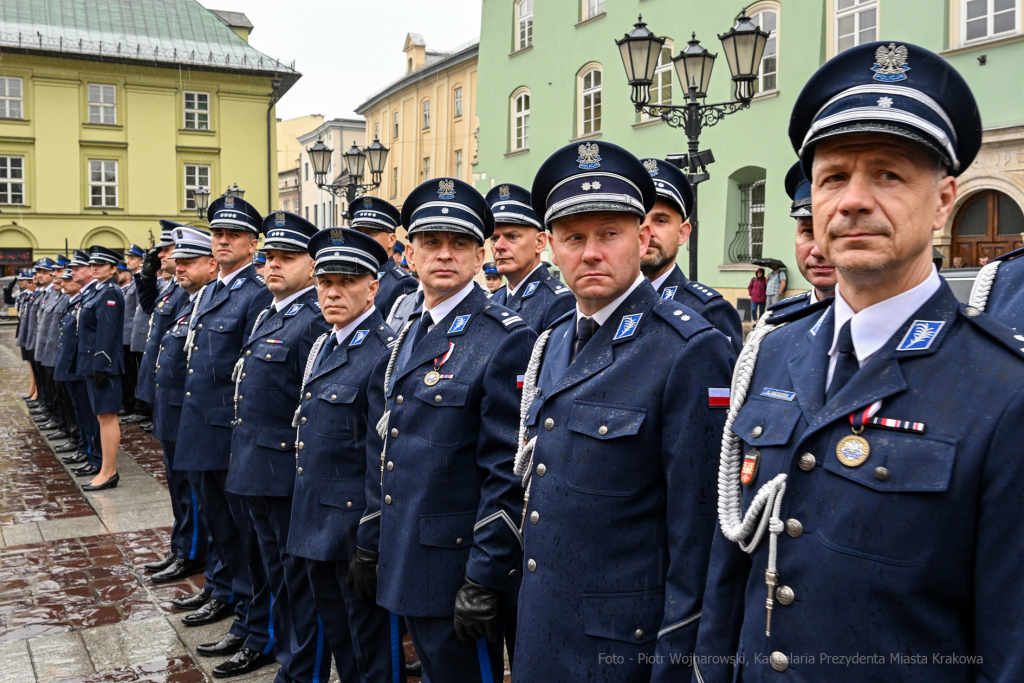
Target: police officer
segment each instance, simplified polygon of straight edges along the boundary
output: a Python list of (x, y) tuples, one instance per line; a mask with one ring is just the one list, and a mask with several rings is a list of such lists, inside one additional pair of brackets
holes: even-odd
[[(19, 293), (16, 299), (16, 308), (18, 315), (18, 320), (15, 335), (15, 342), (19, 349), (23, 361), (30, 361), (30, 352), (25, 348), (24, 335), (27, 320), (26, 316), (29, 305), (35, 295), (36, 284), (34, 280), (33, 270), (25, 270), (20, 273), (18, 279)], [(31, 371), (31, 362), (30, 364), (30, 379), (31, 383), (29, 392), (25, 394), (24, 399), (30, 409), (38, 407), (38, 395), (34, 375)]]
[(493, 218), (485, 199), (466, 182), (443, 177), (419, 185), (405, 201), (402, 214), (424, 290), (424, 307), (406, 324), (392, 353), (393, 370), (386, 385), (386, 409), (379, 427), (387, 442), (376, 472), (368, 472), (367, 509), (358, 529), (358, 547), (350, 567), (350, 577), (359, 596), (376, 596), (377, 603), (394, 614), (404, 615), (426, 679), (436, 683), (481, 681), (489, 672), (495, 681), (502, 677), (503, 608), (511, 606), (521, 559), (521, 537), (513, 520), (522, 510), (522, 492), (511, 471), (520, 393), (517, 383), (536, 335), (519, 315), (489, 301), (483, 289), (472, 280), (484, 262), (484, 241), (494, 232)]
[[(991, 315), (1024, 336), (1024, 258), (1024, 249), (1018, 249), (997, 257), (984, 266), (977, 276), (973, 287), (970, 301), (971, 305)], [(1024, 341), (1018, 337), (1016, 341)]]
[(253, 257), (253, 265), (257, 273), (261, 276), (265, 276), (265, 270), (267, 262), (267, 258), (264, 251), (257, 251)]
[(247, 202), (234, 196), (223, 196), (211, 203), (208, 212), (214, 256), (219, 266), (218, 277), (203, 287), (196, 296), (190, 316), (186, 350), (187, 371), (174, 467), (187, 472), (210, 530), (212, 556), (223, 565), (229, 583), (216, 581), (211, 599), (181, 622), (194, 627), (224, 619), (234, 610), (237, 620), (229, 631), (243, 640), (244, 645), (232, 658), (215, 669), (220, 675), (240, 675), (272, 662), (273, 643), (270, 632), (270, 597), (265, 575), (252, 575), (246, 557), (256, 539), (244, 498), (225, 490), (231, 449), (231, 427), (235, 418), (233, 368), (258, 316), (273, 298), (251, 263), (263, 217)]
[(571, 309), (575, 301), (571, 291), (554, 277), (542, 262), (541, 257), (547, 245), (547, 236), (531, 205), (530, 191), (513, 184), (502, 184), (488, 191), (486, 199), (495, 218), (495, 229), (490, 241), (497, 271), (508, 280), (505, 289), (492, 294), (491, 300), (516, 312), (537, 332)]
[(45, 375), (50, 392), (53, 396), (53, 412), (50, 421), (38, 425), (41, 431), (56, 430), (44, 435), (49, 439), (65, 438), (71, 432), (75, 431), (75, 422), (69, 399), (65, 387), (54, 379), (54, 370), (59, 332), (59, 320), (68, 297), (63, 290), (63, 276), (68, 258), (59, 253), (55, 258), (52, 284), (53, 288), (48, 294), (39, 308), (35, 355)]
[(836, 279), (835, 269), (822, 254), (814, 240), (810, 182), (804, 173), (802, 162), (798, 161), (790, 168), (785, 180), (786, 190), (792, 201), (790, 216), (796, 218), (797, 223), (796, 242), (796, 256), (798, 267), (802, 275), (813, 286), (810, 291), (788, 298), (773, 305), (769, 308), (778, 315), (785, 308), (792, 306), (806, 306), (834, 295)]
[(308, 241), (318, 228), (294, 213), (278, 211), (263, 220), (266, 283), (275, 300), (258, 316), (250, 331), (235, 369), (235, 419), (226, 487), (229, 492), (244, 497), (259, 544), (246, 550), (251, 574), (265, 573), (273, 600), (273, 621), (275, 632), (282, 634), (274, 653), (282, 667), (278, 679), (308, 683), (330, 677), (330, 651), (325, 649), (323, 628), (315, 606), (304, 559), (287, 555), (297, 454), (303, 447), (292, 424), (307, 358), (314, 343), (329, 327), (320, 312), (313, 280), (313, 259), (307, 252)]
[[(175, 245), (170, 257), (175, 264), (176, 284), (159, 297), (154, 311), (147, 353), (152, 352), (155, 360), (153, 416), (153, 435), (162, 446), (174, 521), (171, 532), (171, 562), (161, 562), (146, 566), (154, 583), (173, 582), (202, 571), (207, 563), (208, 532), (205, 520), (199, 509), (198, 500), (185, 472), (174, 468), (179, 426), (187, 373), (185, 343), (192, 303), (200, 288), (216, 276), (217, 266), (213, 257), (209, 232), (197, 228), (182, 227), (172, 230)], [(211, 567), (207, 573), (212, 590), (216, 582), (216, 567)], [(199, 653), (208, 655), (200, 644)]]
[(126, 261), (118, 261), (116, 278), (125, 300), (125, 308), (132, 313), (126, 315), (123, 340), (125, 364), (125, 372), (122, 383), (122, 401), (123, 407), (121, 414), (127, 416), (135, 413), (135, 394), (138, 376), (138, 367), (133, 359), (130, 346), (133, 332), (134, 314), (138, 307), (138, 292), (133, 275)]
[[(695, 639), (714, 513), (714, 499), (706, 484), (713, 475), (713, 455), (725, 414), (719, 396), (727, 393), (733, 353), (729, 341), (694, 310), (659, 295), (640, 268), (651, 233), (643, 223), (657, 201), (655, 185), (641, 161), (614, 144), (591, 143), (558, 149), (539, 169), (532, 190), (534, 211), (551, 231), (552, 250), (578, 306), (548, 327), (535, 345), (525, 379), (516, 473), (528, 487), (528, 501), (515, 524), (523, 526), (525, 571), (520, 594), (514, 681), (676, 681), (686, 665), (674, 663), (667, 654), (689, 655)], [(602, 195), (593, 195), (594, 183), (600, 183)]]
[(493, 261), (484, 262), (482, 271), (484, 275), (485, 284), (488, 291), (492, 295), (504, 285), (504, 280), (502, 276), (498, 271)]
[(363, 197), (355, 201), (350, 208), (351, 219), (350, 227), (371, 237), (381, 245), (388, 253), (388, 258), (382, 265), (377, 277), (380, 283), (374, 305), (386, 316), (392, 310), (397, 299), (402, 295), (416, 290), (417, 282), (392, 259), (397, 241), (396, 231), (401, 222), (401, 214), (392, 204), (375, 197)]
[(687, 176), (671, 162), (650, 158), (641, 160), (654, 181), (657, 193), (656, 205), (645, 218), (644, 224), (651, 229), (651, 242), (641, 262), (642, 271), (663, 298), (675, 300), (696, 311), (729, 338), (735, 353), (738, 354), (743, 344), (742, 324), (737, 311), (720, 293), (701, 283), (687, 279), (676, 262), (679, 249), (689, 239), (691, 228), (688, 218), (694, 203), (693, 191)]
[(810, 79), (795, 103), (788, 134), (811, 180), (815, 242), (838, 272), (835, 298), (764, 317), (739, 358), (719, 469), (719, 528), (715, 537), (698, 643), (696, 681), (886, 680), (942, 682), (1018, 680), (1024, 663), (1020, 624), (1024, 619), (1024, 579), (1018, 570), (1018, 521), (1024, 512), (1019, 482), (1024, 470), (1019, 431), (1024, 419), (1024, 353), (1012, 330), (975, 308), (960, 304), (932, 265), (932, 237), (950, 216), (957, 198), (956, 177), (970, 166), (981, 146), (982, 124), (974, 97), (964, 79), (943, 58), (913, 44), (875, 42), (851, 48), (826, 63)]
[(90, 483), (82, 487), (86, 491), (94, 491), (117, 487), (119, 480), (116, 464), (121, 435), (117, 415), (121, 408), (121, 382), (124, 369), (123, 346), (124, 298), (116, 282), (115, 275), (119, 254), (111, 248), (94, 246), (89, 249), (89, 266), (97, 284), (79, 311), (79, 336), (77, 354), (71, 373), (85, 377), (91, 408), (99, 423), (102, 460), (100, 469)]
[(24, 347), (30, 355), (29, 360), (39, 395), (40, 405), (30, 411), (36, 424), (43, 424), (49, 422), (55, 411), (55, 399), (44, 371), (38, 360), (36, 350), (40, 309), (49, 301), (53, 286), (53, 277), (54, 263), (52, 259), (45, 257), (38, 260), (34, 266), (34, 278), (37, 284), (37, 289), (26, 309), (26, 323), (22, 337)]
[(307, 359), (302, 359), (304, 370), (300, 406), (296, 416), (298, 445), (288, 552), (304, 560), (319, 614), (342, 681), (389, 682), (403, 678), (401, 647), (396, 649), (399, 665), (392, 664), (390, 613), (370, 600), (359, 599), (346, 583), (349, 563), (355, 552), (357, 527), (366, 510), (367, 468), (375, 480), (379, 479), (379, 457), (383, 443), (375, 428), (384, 408), (383, 387), (386, 367), (396, 336), (374, 305), (378, 284), (376, 275), (388, 259), (386, 250), (372, 238), (354, 230), (335, 228), (318, 231), (309, 242), (308, 252), (316, 261), (317, 294), (322, 317), (333, 327), (317, 340)]
[[(406, 245), (399, 240), (396, 240), (393, 249), (392, 258), (400, 267), (405, 260), (405, 253)], [(403, 267), (404, 271), (408, 272), (408, 267)]]

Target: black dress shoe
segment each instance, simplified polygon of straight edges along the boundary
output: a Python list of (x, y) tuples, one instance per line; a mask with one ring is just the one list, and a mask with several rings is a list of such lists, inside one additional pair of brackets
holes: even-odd
[(176, 554), (172, 553), (161, 560), (145, 564), (142, 568), (148, 573), (154, 573), (162, 571), (173, 564), (177, 558)]
[(86, 464), (72, 469), (72, 473), (77, 477), (93, 477), (100, 472), (100, 467), (88, 463)]
[(407, 676), (421, 677), (422, 673), (422, 662), (418, 659), (406, 661), (405, 666), (405, 672)]
[(64, 430), (59, 430), (45, 435), (48, 440), (54, 441), (55, 440), (66, 439), (70, 436)]
[(202, 572), (205, 568), (206, 564), (206, 560), (190, 560), (183, 558), (176, 558), (176, 560), (168, 567), (150, 577), (154, 583), (167, 583), (179, 580)]
[[(77, 443), (72, 441), (68, 441), (64, 443), (56, 445), (54, 449), (56, 453), (60, 454), (67, 453), (72, 453), (77, 451)], [(76, 462), (84, 462), (84, 458), (85, 454), (82, 453), (83, 459)], [(72, 462), (67, 464), (73, 464)]]
[(153, 429), (153, 425), (152, 422), (148, 422), (140, 424), (140, 428), (145, 432), (152, 433)]
[(173, 607), (183, 610), (196, 610), (209, 602), (211, 598), (212, 591), (201, 590), (193, 595), (181, 598), (176, 598), (172, 600)]
[(245, 639), (228, 632), (219, 642), (198, 645), (196, 649), (198, 654), (209, 657), (218, 656), (226, 656), (233, 655), (241, 649)]
[(75, 452), (74, 454), (69, 456), (65, 456), (61, 461), (65, 464), (72, 465), (76, 465), (85, 463), (88, 457), (87, 453), (81, 453)]
[(52, 419), (44, 423), (38, 423), (39, 430), (44, 432), (59, 429), (62, 427), (61, 423), (55, 421)]
[(41, 413), (37, 414), (33, 417), (33, 422), (38, 425), (44, 424), (48, 422), (52, 419), (50, 415), (46, 412)]
[(244, 647), (230, 659), (214, 668), (212, 672), (215, 678), (224, 678), (239, 676), (251, 672), (276, 661), (272, 654), (263, 654), (257, 651)]
[(103, 483), (94, 485), (92, 484), (87, 484), (82, 486), (82, 491), (98, 491), (116, 488), (119, 482), (119, 474), (117, 472)]
[(128, 424), (141, 423), (149, 421), (149, 417), (138, 413), (129, 415), (122, 420), (123, 423)]
[(234, 614), (234, 610), (233, 606), (215, 599), (210, 599), (206, 604), (191, 614), (184, 617), (182, 623), (187, 626), (199, 626), (213, 623), (229, 617)]
[(48, 410), (45, 404), (38, 404), (29, 410), (30, 415), (37, 416), (44, 413), (48, 413)]

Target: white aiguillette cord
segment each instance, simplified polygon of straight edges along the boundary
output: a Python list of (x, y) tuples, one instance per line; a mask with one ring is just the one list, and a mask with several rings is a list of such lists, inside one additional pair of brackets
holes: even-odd
[[(233, 426), (238, 421), (238, 405), (240, 401), (240, 383), (244, 368), (245, 360), (244, 354), (239, 357), (234, 366), (231, 379), (234, 383), (234, 409), (235, 419), (232, 423)], [(258, 328), (264, 318), (270, 311), (272, 307), (268, 307), (260, 312), (250, 332), (249, 339), (251, 340), (252, 336)]]
[(742, 513), (742, 491), (740, 479), (742, 464), (741, 438), (732, 431), (732, 426), (747, 397), (757, 360), (760, 344), (769, 333), (788, 324), (769, 325), (768, 321), (771, 316), (769, 311), (761, 319), (751, 333), (738, 358), (732, 378), (729, 409), (723, 434), (718, 484), (718, 509), (720, 525), (726, 538), (737, 543), (744, 552), (752, 554), (758, 546), (767, 527), (770, 533), (766, 582), (768, 586), (766, 634), (770, 636), (771, 615), (778, 578), (776, 562), (778, 536), (785, 529), (780, 517), (782, 500), (785, 493), (787, 474), (781, 473), (761, 486), (746, 513)]
[(987, 301), (996, 278), (997, 271), (1001, 263), (1000, 261), (994, 261), (985, 265), (978, 274), (973, 285), (969, 300), (969, 305), (974, 307), (983, 312), (985, 311), (987, 305)]
[(191, 357), (193, 350), (195, 331), (195, 327), (194, 323), (199, 309), (200, 303), (209, 284), (202, 286), (197, 295), (189, 319), (189, 330), (186, 339), (186, 345), (187, 357), (186, 368), (190, 363)]
[(523, 512), (519, 532), (522, 534), (528, 507), (534, 454), (536, 446), (537, 436), (527, 441), (528, 429), (526, 424), (529, 408), (537, 394), (537, 383), (544, 350), (552, 332), (549, 328), (539, 336), (535, 343), (524, 379), (520, 412), (519, 445), (514, 462), (514, 474), (522, 478), (522, 484), (525, 488)]

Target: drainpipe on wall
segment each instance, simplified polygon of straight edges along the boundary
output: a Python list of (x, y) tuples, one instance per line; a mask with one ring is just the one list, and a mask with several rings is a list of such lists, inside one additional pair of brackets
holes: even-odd
[(272, 171), (273, 165), (273, 159), (272, 155), (277, 151), (272, 148), (271, 142), (272, 138), (271, 131), (271, 114), (280, 97), (277, 93), (282, 84), (280, 77), (275, 77), (272, 81), (272, 91), (270, 95), (271, 99), (267, 112), (267, 161), (268, 183), (268, 203), (267, 216), (271, 212), (275, 211), (275, 207), (271, 206), (274, 180)]

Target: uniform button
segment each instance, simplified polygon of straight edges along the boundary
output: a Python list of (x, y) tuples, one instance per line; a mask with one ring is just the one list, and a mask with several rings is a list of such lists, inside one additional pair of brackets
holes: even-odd
[(284, 442), (283, 441), (280, 445), (281, 448), (287, 448), (287, 444)]
[(805, 453), (800, 456), (798, 463), (800, 469), (806, 472), (812, 471), (816, 465), (816, 459), (814, 455), (809, 453)]
[(599, 434), (599, 435), (603, 436), (607, 434), (608, 430), (607, 426), (602, 425), (598, 430)]
[(402, 403), (403, 405), (404, 400), (403, 396), (399, 395), (396, 400), (397, 404), (401, 405)]
[(249, 356), (251, 356), (251, 350), (247, 350), (245, 355), (248, 357)]
[(305, 424), (307, 423), (307, 418), (303, 417), (302, 417), (300, 422), (304, 425)]
[(545, 465), (542, 463), (537, 465), (536, 471), (538, 475), (543, 477), (546, 473), (547, 470)]
[(637, 629), (635, 632), (635, 636), (639, 641), (639, 639), (643, 639), (645, 635), (645, 632), (641, 629)]
[(377, 329), (379, 329), (379, 331), (383, 331), (385, 327), (381, 326)]
[(527, 565), (528, 569), (532, 572), (535, 572), (537, 568), (537, 564), (535, 560), (531, 559), (529, 559)]
[(297, 473), (300, 477), (303, 473), (303, 469), (302, 467), (298, 467), (297, 469)]
[(390, 505), (392, 503), (392, 499), (390, 495), (386, 495), (385, 498), (385, 503)]
[(243, 421), (240, 417), (237, 421), (238, 426), (243, 424)]
[(193, 374), (193, 369), (189, 369), (188, 374), (191, 375)]
[(350, 509), (353, 505), (351, 501), (349, 501), (346, 503), (346, 507)]
[(788, 658), (783, 652), (775, 651), (770, 656), (770, 663), (773, 669), (779, 672), (784, 672), (788, 667)]
[(463, 544), (463, 539), (461, 538), (457, 538), (456, 540), (456, 544), (460, 546)]
[(198, 325), (198, 329), (202, 329), (204, 325), (200, 324)]
[(788, 606), (794, 602), (795, 596), (793, 589), (788, 586), (782, 586), (777, 589), (776, 595), (777, 599), (780, 604)]
[(554, 420), (551, 418), (547, 418), (544, 423), (544, 426), (546, 430), (552, 430), (554, 426)]
[(309, 392), (308, 391), (305, 395), (305, 399), (308, 400), (311, 398), (311, 393)]
[(803, 528), (802, 524), (799, 520), (792, 518), (785, 521), (786, 533), (794, 538), (800, 537), (803, 533)]
[(190, 398), (191, 395), (190, 392), (186, 392), (186, 398)]
[(513, 569), (509, 571), (508, 575), (509, 577), (513, 577), (515, 575), (516, 571), (517, 570)]
[(443, 400), (441, 395), (436, 395), (434, 398), (435, 403), (441, 403), (442, 401)]
[(538, 512), (535, 511), (531, 513), (530, 517), (530, 521), (534, 524), (538, 523), (540, 517)]
[(159, 384), (156, 384), (156, 388), (159, 388)]
[(397, 438), (399, 434), (397, 428), (392, 428), (390, 434), (392, 438)]
[(763, 430), (761, 426), (755, 426), (752, 431), (752, 436), (756, 438), (760, 436), (763, 432)]
[(392, 471), (394, 467), (394, 466), (392, 461), (388, 461), (386, 466), (388, 471)]
[(163, 351), (164, 349), (164, 347), (162, 346), (160, 346), (160, 351)]
[(331, 395), (331, 400), (333, 401), (337, 399), (336, 393)]
[[(298, 447), (300, 450), (304, 449), (304, 443), (300, 441), (298, 445)], [(241, 422), (241, 420), (238, 421)]]
[(243, 401), (244, 396), (240, 395), (239, 395), (237, 400), (240, 402), (242, 399)]
[(241, 379), (245, 379), (246, 377), (246, 373), (243, 372), (241, 376)]
[(890, 476), (890, 471), (885, 467), (879, 466), (874, 469), (874, 477), (879, 481), (884, 482), (889, 480)]
[(272, 358), (272, 354), (268, 354), (270, 353), (266, 354), (265, 358), (269, 360), (270, 359)]

